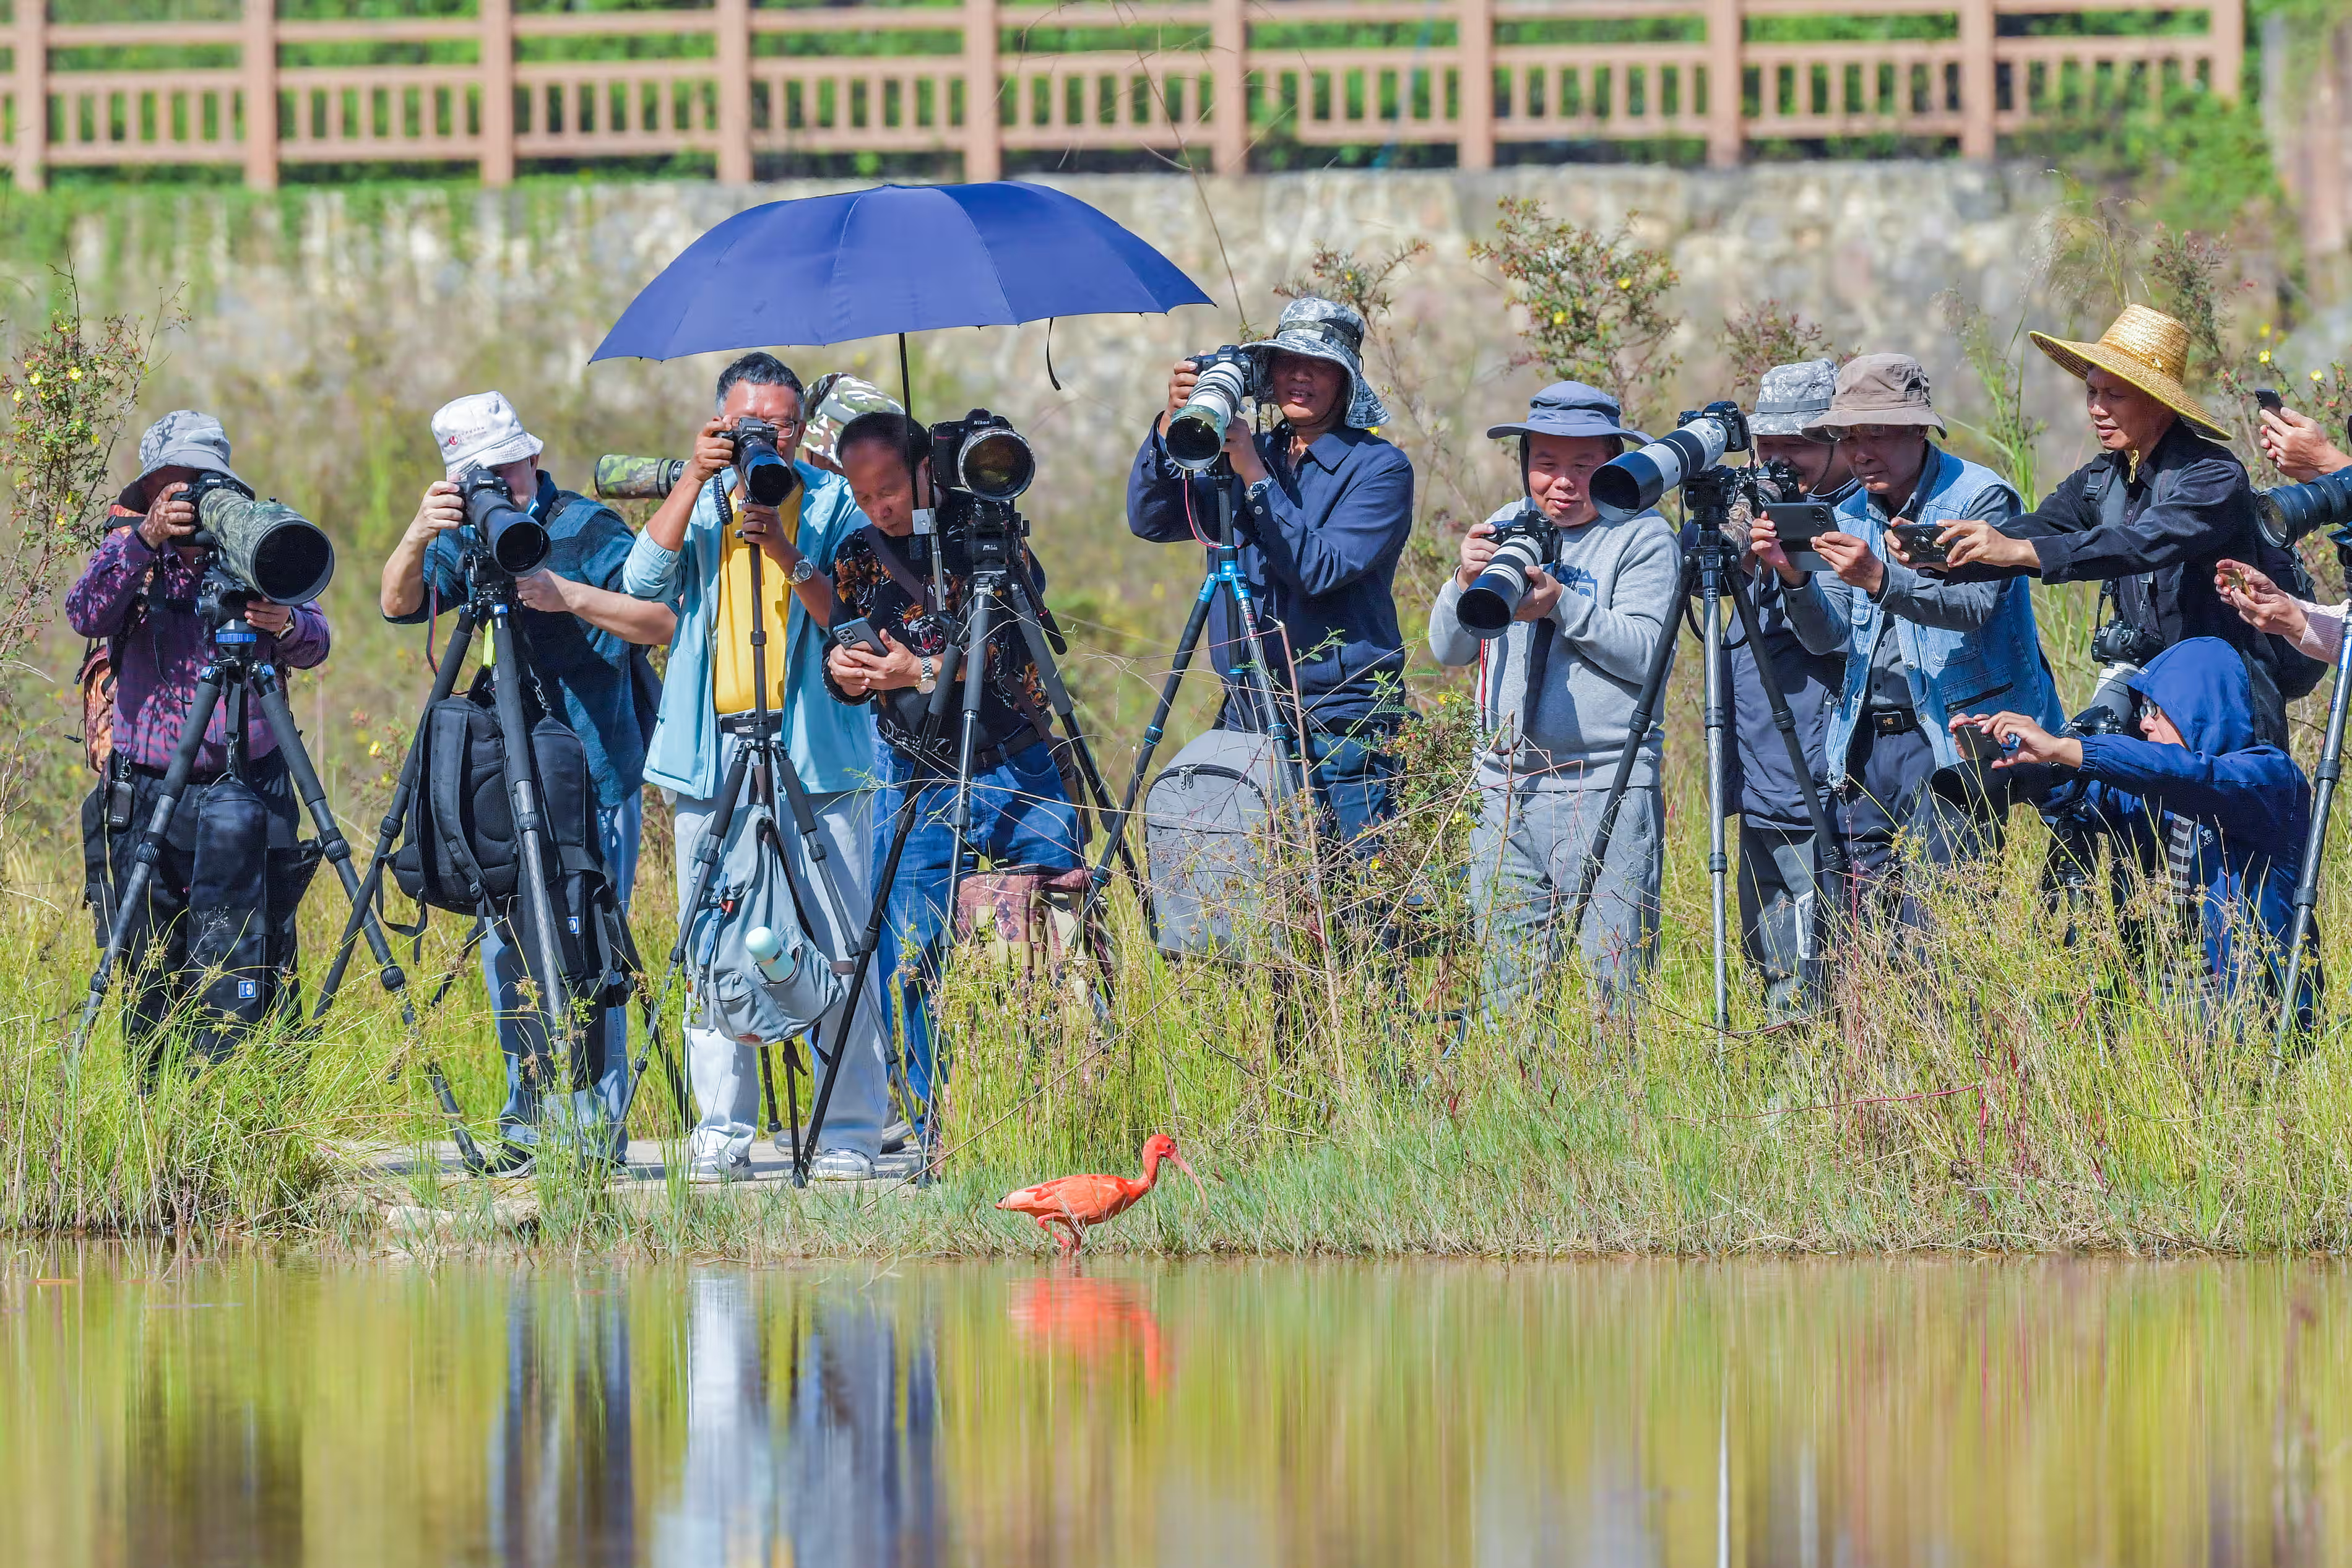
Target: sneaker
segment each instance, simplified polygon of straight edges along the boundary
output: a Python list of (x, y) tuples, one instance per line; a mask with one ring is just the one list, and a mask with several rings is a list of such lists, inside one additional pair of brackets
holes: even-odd
[(835, 1148), (818, 1152), (810, 1162), (809, 1176), (813, 1181), (865, 1181), (875, 1177), (877, 1162), (860, 1152), (845, 1148)]
[(749, 1159), (732, 1159), (722, 1156), (702, 1156), (693, 1160), (688, 1172), (688, 1181), (695, 1184), (720, 1184), (751, 1181), (755, 1176)]
[(895, 1154), (908, 1150), (915, 1142), (915, 1131), (908, 1121), (902, 1119), (892, 1122), (884, 1128), (880, 1136), (880, 1147), (885, 1154)]
[(922, 1155), (915, 1148), (907, 1147), (892, 1152), (887, 1152), (872, 1162), (872, 1176), (877, 1180), (904, 1182), (916, 1177), (922, 1168)]
[(504, 1140), (499, 1140), (487, 1153), (483, 1175), (496, 1176), (521, 1176), (530, 1175), (534, 1167), (536, 1150), (534, 1145)]

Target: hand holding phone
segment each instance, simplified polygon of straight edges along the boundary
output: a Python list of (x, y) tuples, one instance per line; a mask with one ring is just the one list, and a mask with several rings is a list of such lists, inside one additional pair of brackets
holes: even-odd
[(830, 628), (831, 640), (839, 647), (857, 649), (878, 657), (887, 657), (888, 651), (867, 617), (858, 617), (836, 623)]
[(1948, 561), (1946, 547), (1937, 541), (1943, 525), (1932, 522), (1897, 522), (1891, 528), (1910, 565), (1944, 566)]

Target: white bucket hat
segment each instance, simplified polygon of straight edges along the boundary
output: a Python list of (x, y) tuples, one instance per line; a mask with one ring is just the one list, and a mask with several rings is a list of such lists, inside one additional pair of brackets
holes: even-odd
[(454, 478), (466, 468), (476, 465), (488, 469), (540, 455), (544, 444), (528, 433), (509, 402), (499, 392), (492, 391), (463, 396), (442, 406), (432, 418), (432, 429), (448, 477)]

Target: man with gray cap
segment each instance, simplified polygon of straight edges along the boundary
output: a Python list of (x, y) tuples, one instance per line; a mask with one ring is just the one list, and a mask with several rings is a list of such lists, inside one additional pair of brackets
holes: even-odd
[[(1802, 789), (1773, 719), (1759, 670), (1758, 650), (1738, 638), (1727, 644), (1725, 655), (1736, 733), (1735, 773), (1725, 791), (1740, 817), (1738, 889), (1743, 949), (1765, 979), (1768, 1009), (1781, 1018), (1810, 1010), (1819, 991), (1817, 885), (1820, 852)], [(1834, 390), (1837, 366), (1822, 359), (1773, 367), (1764, 375), (1749, 422), (1757, 462), (1787, 464), (1797, 475), (1804, 498), (1835, 507), (1857, 487), (1833, 435), (1808, 431), (1810, 422), (1828, 412)], [(1762, 570), (1751, 556), (1747, 561), (1764, 651), (1791, 711), (1814, 785), (1822, 786), (1824, 732), (1843, 672), (1843, 658), (1810, 653), (1790, 625), (1777, 573)]]
[[(1617, 521), (1601, 518), (1589, 496), (1593, 471), (1647, 436), (1622, 425), (1617, 401), (1583, 383), (1559, 382), (1538, 393), (1524, 422), (1491, 426), (1489, 437), (1515, 437), (1527, 494), (1471, 529), (1431, 613), (1429, 642), (1436, 659), (1449, 666), (1478, 665), (1477, 703), (1488, 744), (1479, 755), (1480, 817), (1472, 840), (1471, 877), (1484, 963), (1484, 1009), (1500, 1019), (1524, 1002), (1557, 963), (1563, 940), (1579, 936), (1588, 972), (1612, 1010), (1622, 1010), (1655, 951), (1664, 826), (1658, 772), (1663, 739), (1654, 727), (1638, 758), (1581, 934), (1560, 932), (1558, 923), (1574, 895), (1657, 641), (1674, 632), (1681, 556), (1672, 528), (1654, 511)], [(1507, 631), (1483, 643), (1462, 623), (1459, 601), (1494, 559), (1497, 528), (1534, 508), (1559, 532), (1547, 565), (1532, 570)]]
[(1927, 437), (1943, 432), (1925, 370), (1908, 355), (1861, 355), (1841, 369), (1830, 408), (1807, 428), (1833, 434), (1860, 488), (1839, 507), (1840, 530), (1818, 537), (1814, 548), (1834, 572), (1806, 575), (1792, 568), (1769, 519), (1757, 519), (1750, 533), (1758, 556), (1783, 582), (1790, 622), (1809, 650), (1843, 656), (1845, 667), (1825, 738), (1826, 767), (1853, 883), (1853, 913), (1860, 915), (1863, 899), (1916, 926), (1925, 923), (1915, 873), (1975, 857), (1998, 846), (2008, 806), (2006, 781), (1987, 779), (1982, 757), (1963, 750), (1948, 727), (1953, 715), (2017, 710), (2053, 727), (2062, 722), (2055, 689), (2040, 650), (2030, 591), (2021, 580), (1949, 584), (1929, 567), (1902, 563), (1903, 540), (1965, 518), (2000, 524), (2019, 513), (2018, 493), (1994, 473), (1939, 450)]
[[(465, 560), (471, 532), (456, 479), (473, 467), (495, 476), (515, 505), (547, 528), (551, 546), (545, 564), (514, 581), (517, 629), (534, 674), (561, 706), (557, 716), (578, 735), (595, 786), (601, 848), (614, 892), (625, 910), (630, 899), (641, 833), (646, 749), (640, 695), (642, 647), (667, 643), (676, 621), (668, 607), (633, 598), (621, 589), (633, 535), (611, 507), (558, 486), (538, 465), (543, 447), (501, 393), (494, 391), (461, 396), (436, 411), (431, 424), (446, 475), (423, 494), (417, 514), (383, 565), (379, 608), (394, 623), (416, 623), (465, 602), (468, 591)], [(541, 1015), (521, 995), (528, 973), (512, 932), (499, 919), (482, 938), (481, 956), (507, 1071), (508, 1097), (499, 1117), (503, 1168), (520, 1171), (537, 1148), (543, 1085), (532, 1082), (529, 1063), (548, 1060)], [(627, 1100), (626, 1012), (616, 1005), (581, 1041), (589, 1088), (575, 1090), (567, 1111), (575, 1127), (602, 1127), (597, 1152), (620, 1160), (626, 1140), (618, 1117)]]
[[(1261, 369), (1261, 403), (1280, 413), (1275, 428), (1254, 435), (1246, 420), (1235, 419), (1226, 432), (1240, 567), (1263, 618), (1270, 685), (1296, 695), (1312, 788), (1342, 841), (1355, 845), (1390, 813), (1392, 762), (1381, 747), (1406, 713), (1401, 693), (1405, 657), (1393, 600), (1394, 572), (1412, 528), (1413, 472), (1406, 455), (1374, 433), (1389, 417), (1362, 369), (1363, 319), (1336, 301), (1302, 297), (1284, 308), (1274, 338), (1244, 346)], [(1189, 358), (1171, 372), (1166, 410), (1147, 434), (1129, 475), (1128, 514), (1132, 533), (1154, 543), (1208, 543), (1219, 523), (1214, 479), (1175, 465), (1161, 439), (1165, 424), (1190, 398), (1200, 371)], [(1226, 687), (1218, 728), (1254, 732), (1259, 721), (1235, 668), (1248, 650), (1225, 596), (1217, 597), (1209, 626), (1212, 658)]]
[[(68, 622), (83, 637), (104, 640), (112, 694), (107, 778), (83, 819), (92, 883), (104, 875), (119, 889), (131, 874), (132, 854), (189, 716), (200, 672), (212, 659), (212, 631), (195, 611), (205, 551), (187, 543), (198, 531), (194, 507), (182, 494), (201, 473), (216, 472), (235, 479), (228, 440), (219, 421), (194, 410), (169, 413), (142, 435), (140, 474), (112, 504), (105, 539), (66, 600)], [(215, 710), (197, 755), (192, 786), (159, 851), (143, 917), (131, 929), (122, 965), (136, 979), (125, 994), (126, 1031), (149, 1085), (160, 1070), (163, 1023), (195, 994), (207, 970), (224, 967), (243, 923), (206, 919), (211, 908), (246, 902), (257, 881), (266, 904), (266, 967), (277, 977), (276, 995), (289, 999), (296, 951), (295, 910), (315, 862), (315, 847), (301, 844), (298, 806), (286, 764), (258, 706), (246, 709), (242, 779), (230, 773), (229, 706)], [(290, 608), (255, 598), (244, 619), (263, 638), (258, 655), (282, 670), (315, 668), (329, 654), (329, 623), (315, 603)], [(257, 871), (232, 847), (250, 839), (217, 830), (215, 811), (256, 807), (267, 820), (265, 865)], [(231, 1035), (201, 1019), (194, 1048), (215, 1060), (228, 1049)], [(250, 1022), (257, 1009), (205, 1006), (200, 1014), (236, 1012)], [(163, 945), (159, 962), (143, 963), (151, 941)]]

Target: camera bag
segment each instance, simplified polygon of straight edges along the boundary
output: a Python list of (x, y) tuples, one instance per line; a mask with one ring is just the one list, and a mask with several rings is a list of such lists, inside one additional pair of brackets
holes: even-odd
[[(787, 1040), (807, 1032), (846, 992), (846, 977), (808, 936), (774, 816), (766, 804), (749, 800), (739, 807), (729, 826), (710, 891), (688, 925), (685, 943), (689, 986), (699, 1006), (703, 1026), (740, 1042), (758, 1044)], [(762, 925), (774, 934), (782, 948), (764, 971), (745, 946), (749, 932)]]
[(1294, 791), (1290, 768), (1269, 736), (1214, 728), (1187, 744), (1150, 784), (1144, 801), (1144, 831), (1150, 908), (1159, 948), (1171, 956), (1228, 956), (1248, 936), (1275, 866), (1272, 838), (1286, 802)]
[[(490, 671), (483, 670), (467, 693), (431, 706), (420, 734), (419, 787), (411, 805), (408, 837), (394, 853), (392, 874), (403, 893), (421, 905), (493, 919), (510, 915), (525, 944), (536, 945), (536, 933), (528, 929), (530, 901), (520, 900), (521, 856), (504, 773), (504, 749), (494, 706)], [(625, 1001), (630, 978), (614, 930), (620, 912), (603, 858), (595, 821), (596, 797), (583, 746), (571, 727), (540, 709), (531, 722), (530, 763), (537, 780), (558, 952), (572, 999), (605, 1007)]]

